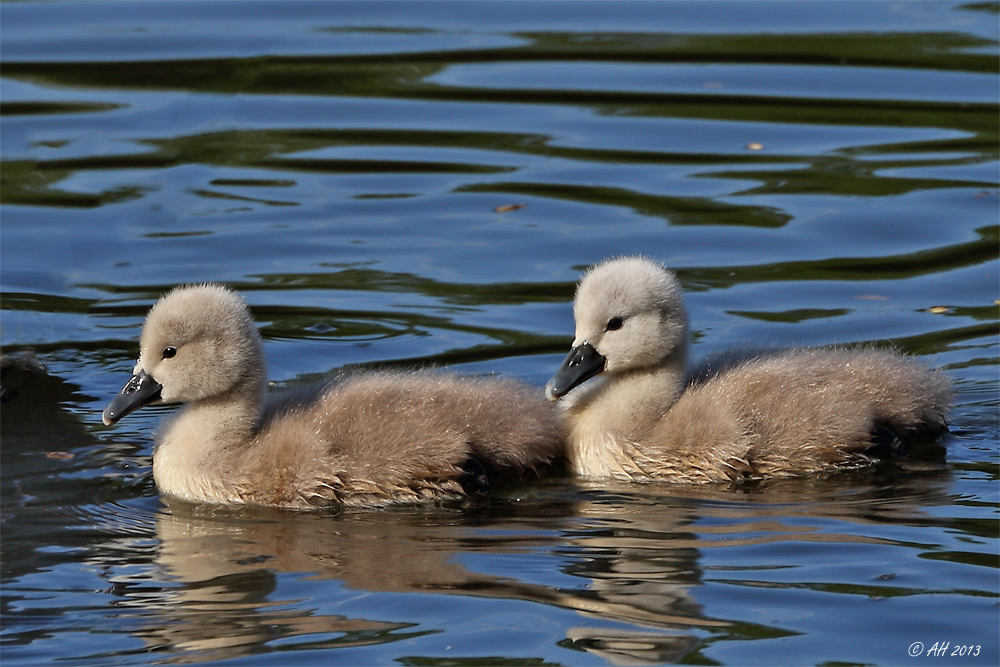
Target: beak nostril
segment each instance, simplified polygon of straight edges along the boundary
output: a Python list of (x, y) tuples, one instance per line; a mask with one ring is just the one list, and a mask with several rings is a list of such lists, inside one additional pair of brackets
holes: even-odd
[(129, 413), (143, 406), (160, 399), (161, 387), (145, 370), (141, 370), (132, 376), (119, 393), (105, 409), (102, 414), (102, 419), (106, 426), (116, 422)]
[(595, 348), (589, 343), (585, 342), (569, 351), (561, 367), (546, 386), (546, 396), (550, 401), (558, 399), (583, 382), (600, 373), (604, 370), (605, 358), (599, 354)]
[(126, 384), (120, 393), (125, 394), (130, 394), (134, 393), (139, 390), (142, 380), (137, 374), (131, 378)]

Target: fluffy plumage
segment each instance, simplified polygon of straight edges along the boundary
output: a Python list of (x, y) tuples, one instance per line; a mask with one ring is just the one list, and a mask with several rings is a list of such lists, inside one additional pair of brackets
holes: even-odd
[(903, 441), (931, 440), (944, 431), (951, 386), (947, 377), (899, 353), (872, 349), (793, 349), (756, 354), (747, 352), (711, 359), (695, 373), (688, 370), (689, 330), (681, 288), (673, 274), (649, 259), (633, 257), (606, 261), (584, 275), (574, 301), (575, 346), (546, 388), (547, 397), (563, 406), (569, 429), (568, 458), (570, 468), (578, 475), (699, 482), (797, 475), (870, 463), (878, 448), (900, 451)]
[(556, 412), (533, 390), (512, 380), (463, 378), (437, 373), (361, 373), (304, 394), (265, 403), (266, 372), (260, 337), (245, 302), (237, 294), (219, 285), (182, 286), (163, 296), (150, 310), (142, 331), (139, 359), (132, 378), (102, 415), (107, 425), (148, 403), (184, 403), (182, 410), (160, 430), (153, 458), (153, 474), (160, 492), (194, 501), (217, 503), (242, 503), (298, 508), (337, 504), (363, 506), (459, 497), (484, 490), (493, 481), (532, 476), (561, 457), (563, 436)]

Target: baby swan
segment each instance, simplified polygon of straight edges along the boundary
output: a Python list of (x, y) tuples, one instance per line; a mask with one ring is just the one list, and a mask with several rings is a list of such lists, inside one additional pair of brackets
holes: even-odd
[(723, 357), (688, 376), (689, 331), (681, 288), (674, 275), (652, 260), (635, 257), (609, 260), (593, 268), (579, 283), (574, 304), (576, 328), (573, 348), (545, 390), (547, 398), (563, 405), (569, 431), (567, 459), (575, 475), (684, 482), (708, 482), (799, 475), (869, 463), (877, 444), (899, 448), (901, 441), (928, 441), (946, 430), (944, 416), (951, 396), (949, 379), (897, 353), (870, 349), (792, 349), (771, 353)]
[(492, 481), (530, 476), (562, 456), (563, 436), (558, 415), (534, 390), (510, 380), (461, 378), (433, 373), (363, 373), (264, 408), (266, 379), (262, 342), (244, 299), (223, 286), (210, 285), (181, 286), (163, 296), (150, 310), (142, 330), (139, 357), (132, 377), (103, 413), (104, 424), (111, 425), (130, 412), (150, 403), (185, 403), (181, 411), (159, 433), (153, 456), (153, 476), (161, 493), (198, 502), (304, 508), (332, 505), (373, 506), (430, 499), (458, 498), (483, 489)]

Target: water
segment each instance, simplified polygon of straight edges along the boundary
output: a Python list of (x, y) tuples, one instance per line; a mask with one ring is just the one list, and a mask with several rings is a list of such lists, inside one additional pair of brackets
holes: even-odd
[[(5, 375), (2, 420), (2, 659), (6, 665), (194, 663), (283, 664), (998, 664), (998, 557), (998, 6), (993, 2), (711, 3), (47, 3), (0, 4), (2, 28), (2, 321), (3, 353), (33, 349), (46, 374)], [(677, 269), (688, 296), (697, 356), (749, 342), (770, 346), (889, 342), (949, 371), (958, 390), (946, 465), (867, 471), (746, 488), (669, 486), (544, 480), (507, 491), (477, 505), (311, 514), (167, 505), (158, 498), (149, 470), (154, 427), (170, 409), (146, 409), (107, 429), (98, 414), (132, 369), (141, 320), (155, 297), (177, 282), (226, 281), (247, 295), (265, 340), (270, 376), (280, 388), (349, 365), (377, 367), (447, 366), (461, 373), (501, 373), (542, 387), (571, 343), (573, 286), (583, 268), (610, 255), (648, 253)]]

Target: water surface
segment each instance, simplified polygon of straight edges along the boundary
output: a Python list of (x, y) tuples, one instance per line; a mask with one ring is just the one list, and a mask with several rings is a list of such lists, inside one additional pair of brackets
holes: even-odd
[[(191, 663), (286, 664), (998, 664), (998, 577), (998, 240), (998, 5), (990, 2), (598, 3), (47, 2), (1, 4), (0, 338), (5, 356), (32, 349), (40, 365), (3, 375), (1, 659), (10, 665)], [(504, 491), (478, 504), (309, 514), (168, 504), (157, 496), (150, 472), (152, 437), (167, 408), (146, 409), (107, 429), (99, 413), (131, 372), (144, 313), (162, 292), (181, 282), (225, 281), (245, 294), (262, 331), (271, 377), (278, 389), (342, 368), (444, 366), (463, 374), (498, 373), (542, 387), (572, 342), (571, 295), (581, 271), (606, 257), (639, 252), (675, 267), (687, 294), (697, 357), (735, 345), (889, 344), (947, 370), (957, 389), (946, 463), (900, 466), (744, 487), (686, 487), (544, 480)]]

